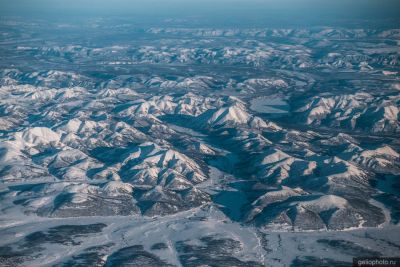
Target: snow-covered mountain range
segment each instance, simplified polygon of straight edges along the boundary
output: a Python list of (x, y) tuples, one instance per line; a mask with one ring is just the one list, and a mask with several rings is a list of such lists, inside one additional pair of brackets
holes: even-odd
[[(300, 29), (248, 29), (165, 27), (136, 28), (129, 24), (120, 24), (121, 32), (139, 34), (136, 40), (115, 39), (112, 43), (95, 39), (108, 30), (101, 22), (95, 29), (98, 35), (58, 41), (51, 38), (58, 26), (50, 24), (48, 32), (33, 33), (29, 27), (16, 30), (16, 26), (0, 21), (4, 33), (0, 45), (4, 59), (0, 59), (0, 233), (0, 265), (9, 266), (189, 266), (290, 266), (321, 265), (321, 257), (336, 265), (349, 263), (353, 256), (369, 256), (396, 255), (399, 251), (399, 224), (400, 131), (399, 30), (320, 27)], [(33, 27), (44, 27), (39, 20)]]

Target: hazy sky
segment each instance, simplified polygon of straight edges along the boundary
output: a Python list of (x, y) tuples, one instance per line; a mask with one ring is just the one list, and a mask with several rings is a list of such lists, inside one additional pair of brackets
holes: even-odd
[(107, 0), (71, 0), (67, 1), (57, 0), (0, 0), (0, 15), (35, 16), (71, 17), (80, 15), (89, 16), (117, 16), (124, 15), (150, 17), (162, 17), (181, 18), (187, 16), (195, 16), (202, 17), (210, 21), (214, 20), (239, 21), (245, 22), (254, 20), (271, 19), (293, 21), (300, 23), (304, 21), (316, 21), (323, 20), (330, 21), (350, 19), (362, 17), (364, 19), (399, 19), (400, 0), (273, 0)]

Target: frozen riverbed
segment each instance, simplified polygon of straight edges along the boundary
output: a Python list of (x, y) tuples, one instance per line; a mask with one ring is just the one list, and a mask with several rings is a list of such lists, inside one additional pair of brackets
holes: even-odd
[(251, 104), (250, 108), (254, 111), (261, 113), (283, 114), (288, 114), (290, 108), (288, 104), (285, 100), (285, 99), (278, 97), (272, 97), (274, 98), (263, 96), (265, 97), (260, 97), (252, 99), (250, 103)]

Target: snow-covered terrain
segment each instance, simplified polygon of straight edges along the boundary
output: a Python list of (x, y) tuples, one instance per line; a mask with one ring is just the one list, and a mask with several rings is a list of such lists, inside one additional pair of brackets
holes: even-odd
[(262, 27), (220, 28), (189, 26), (181, 23), (159, 27), (136, 24), (122, 18), (116, 21), (88, 20), (68, 27), (38, 19), (26, 24), (16, 18), (5, 18), (0, 21), (0, 219), (0, 266), (345, 266), (349, 265), (354, 257), (396, 256), (400, 254), (400, 116), (399, 112), (400, 30), (356, 27)]

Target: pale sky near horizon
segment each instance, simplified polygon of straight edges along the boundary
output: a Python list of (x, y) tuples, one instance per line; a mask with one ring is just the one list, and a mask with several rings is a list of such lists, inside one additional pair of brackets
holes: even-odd
[(15, 10), (25, 8), (41, 9), (45, 7), (60, 8), (123, 8), (169, 7), (178, 6), (190, 8), (192, 6), (203, 6), (220, 8), (223, 7), (234, 7), (235, 5), (259, 8), (267, 7), (276, 8), (336, 8), (369, 8), (388, 8), (400, 5), (398, 0), (316, 0), (68, 0), (70, 1), (62, 0), (0, 0), (0, 8), (11, 9)]
[(14, 15), (21, 16), (27, 16), (31, 15), (42, 16), (65, 17), (77, 15), (90, 16), (128, 15), (137, 16), (168, 16), (172, 17), (193, 16), (205, 17), (211, 20), (215, 19), (222, 20), (237, 17), (236, 21), (242, 20), (243, 22), (258, 19), (274, 18), (282, 20), (295, 20), (299, 21), (306, 20), (343, 20), (355, 18), (371, 19), (378, 18), (382, 20), (390, 18), (396, 20), (400, 19), (400, 0), (338, 0), (334, 1), (328, 0), (111, 0), (71, 0), (67, 1), (63, 0), (0, 0), (0, 16)]

